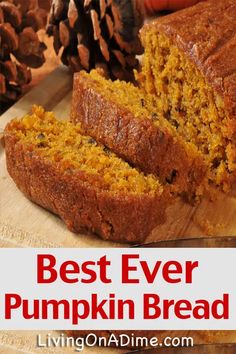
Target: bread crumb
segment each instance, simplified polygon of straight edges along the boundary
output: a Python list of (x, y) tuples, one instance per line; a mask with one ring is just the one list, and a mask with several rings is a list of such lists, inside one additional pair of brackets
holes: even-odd
[(198, 217), (194, 216), (193, 221), (201, 230), (205, 235), (210, 236), (216, 236), (222, 230), (226, 227), (226, 224), (222, 223), (215, 223), (217, 224), (212, 223), (209, 219), (196, 218)]

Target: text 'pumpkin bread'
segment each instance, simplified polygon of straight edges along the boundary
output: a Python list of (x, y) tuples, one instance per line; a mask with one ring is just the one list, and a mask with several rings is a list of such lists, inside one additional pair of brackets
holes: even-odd
[(209, 0), (187, 9), (158, 19), (144, 27), (141, 33), (142, 41), (145, 51), (141, 73), (137, 75), (140, 86), (146, 93), (153, 94), (157, 97), (157, 103), (159, 112), (177, 122), (177, 132), (188, 142), (193, 142), (203, 155), (208, 165), (208, 181), (226, 191), (236, 179), (236, 0)]
[(84, 131), (107, 146), (120, 156), (133, 165), (137, 166), (147, 173), (152, 173), (158, 176), (163, 184), (170, 184), (172, 192), (182, 194), (190, 200), (202, 192), (202, 186), (206, 171), (206, 167), (201, 154), (197, 150), (196, 146), (186, 141), (178, 134), (175, 120), (167, 119), (159, 112), (155, 96), (147, 93), (132, 84), (117, 80), (113, 82), (103, 77), (100, 72), (94, 70), (89, 74), (83, 72), (75, 74), (74, 83), (71, 116), (72, 122), (76, 123), (80, 122)]
[(155, 226), (164, 221), (165, 207), (168, 202), (168, 194), (154, 176), (143, 174), (118, 157), (106, 147), (97, 143), (92, 137), (81, 135), (80, 125), (74, 125), (69, 122), (57, 121), (52, 113), (46, 112), (40, 107), (34, 106), (31, 114), (19, 119), (12, 120), (7, 126), (4, 133), (7, 168), (9, 173), (21, 191), (31, 200), (58, 215), (63, 219), (70, 230), (77, 232), (88, 230), (93, 232), (105, 239), (122, 242), (142, 242)]

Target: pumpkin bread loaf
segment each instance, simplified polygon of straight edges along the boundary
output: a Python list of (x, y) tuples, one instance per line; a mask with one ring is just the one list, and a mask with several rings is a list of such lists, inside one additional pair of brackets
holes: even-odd
[(229, 190), (236, 178), (236, 2), (232, 0), (209, 1), (158, 19), (144, 26), (141, 36), (145, 51), (141, 72), (136, 75), (139, 88), (118, 81), (111, 83), (95, 73), (87, 74), (83, 73), (75, 75), (73, 100), (71, 117), (74, 122), (80, 121), (84, 130), (107, 145), (128, 161), (148, 172), (158, 175), (162, 182), (171, 182), (173, 189), (185, 194), (191, 199), (193, 193), (200, 194), (205, 187), (216, 186), (225, 191)]
[(158, 111), (168, 119), (176, 121), (176, 128), (179, 134), (188, 142), (192, 142), (203, 155), (208, 165), (208, 181), (226, 191), (236, 179), (236, 0), (210, 0), (205, 2), (201, 2), (195, 6), (158, 19), (144, 27), (141, 34), (143, 45), (145, 49), (142, 70), (137, 76), (140, 86), (147, 94), (154, 94), (157, 98), (156, 103), (158, 107)]
[(99, 235), (103, 238), (121, 242), (142, 242), (156, 225), (164, 221), (165, 209), (169, 199), (168, 193), (154, 176), (143, 174), (118, 157), (105, 146), (98, 144), (92, 137), (81, 135), (80, 125), (74, 125), (69, 122), (57, 121), (52, 113), (47, 113), (40, 107), (34, 106), (31, 114), (19, 119), (14, 119), (7, 125), (4, 133), (7, 168), (9, 173), (21, 191), (31, 200), (58, 215), (63, 219), (70, 230), (77, 232), (89, 230)]
[(174, 119), (167, 120), (157, 109), (156, 99), (154, 95), (146, 93), (132, 84), (117, 80), (113, 82), (104, 78), (100, 73), (94, 70), (89, 74), (82, 72), (75, 74), (72, 104), (71, 119), (75, 123), (80, 122), (84, 131), (107, 146), (131, 164), (140, 168), (146, 173), (152, 173), (158, 176), (163, 184), (170, 184), (172, 192), (182, 194), (190, 200), (197, 195), (202, 193), (202, 185), (206, 171), (206, 167), (201, 155), (193, 144), (186, 142), (178, 133)]

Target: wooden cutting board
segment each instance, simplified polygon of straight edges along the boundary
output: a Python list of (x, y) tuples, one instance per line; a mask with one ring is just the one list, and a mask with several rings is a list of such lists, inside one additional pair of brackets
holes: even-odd
[[(103, 241), (93, 235), (76, 235), (70, 232), (59, 218), (27, 200), (17, 188), (7, 173), (5, 162), (4, 146), (0, 146), (0, 247), (117, 247), (121, 244)], [(198, 206), (194, 207), (178, 201), (168, 209), (168, 215), (166, 223), (158, 228), (148, 237), (147, 242), (163, 239), (164, 240), (191, 237), (199, 237), (212, 235), (219, 236), (236, 236), (236, 197), (219, 194), (214, 203), (204, 199)], [(72, 85), (72, 79), (67, 69), (63, 67), (59, 67), (35, 88), (26, 95), (0, 117), (0, 134), (2, 133), (7, 123), (13, 118), (22, 116), (29, 111), (33, 104), (43, 105), (47, 110), (53, 110), (59, 119), (69, 119)], [(4, 348), (3, 353), (20, 351), (34, 353), (35, 343), (35, 332), (28, 333), (24, 332), (7, 332), (7, 334), (0, 333), (0, 347)], [(236, 333), (228, 331), (225, 335), (224, 341), (236, 341)], [(196, 342), (203, 342), (202, 333), (196, 332), (194, 336)], [(98, 353), (98, 350), (87, 349), (85, 353)], [(115, 349), (107, 349), (103, 352), (112, 353)], [(223, 340), (222, 334), (218, 340)]]

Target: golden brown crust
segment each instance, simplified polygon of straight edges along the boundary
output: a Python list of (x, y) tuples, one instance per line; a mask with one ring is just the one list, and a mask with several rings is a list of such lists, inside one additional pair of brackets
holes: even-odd
[[(143, 43), (145, 47), (145, 32), (150, 30), (150, 28), (163, 33), (169, 37), (194, 63), (202, 73), (212, 87), (221, 94), (224, 100), (226, 109), (227, 109), (231, 118), (236, 119), (236, 4), (235, 0), (209, 0), (205, 2), (201, 2), (194, 6), (154, 21), (143, 28), (142, 33)], [(236, 125), (234, 122), (234, 133), (236, 130)]]
[(145, 119), (137, 118), (125, 107), (113, 103), (102, 94), (97, 91), (94, 87), (92, 79), (82, 73), (77, 73), (74, 78), (74, 84), (71, 115), (72, 122), (80, 122), (85, 132), (104, 144), (130, 163), (140, 168), (146, 173), (153, 173), (157, 175), (164, 184), (167, 180), (173, 182), (173, 191), (182, 191), (190, 200), (197, 188), (202, 182), (205, 176), (206, 168), (201, 157), (196, 154), (193, 158), (182, 143), (165, 128), (160, 128), (154, 125), (150, 119)]
[(168, 202), (168, 196), (166, 191), (161, 197), (148, 195), (129, 195), (119, 194), (115, 195), (105, 191), (101, 191), (89, 184), (81, 180), (79, 173), (67, 174), (63, 174), (56, 164), (48, 162), (28, 145), (23, 145), (10, 130), (8, 125), (5, 131), (5, 145), (7, 168), (9, 173), (21, 191), (31, 200), (61, 217), (72, 232), (79, 232), (89, 230), (99, 235), (104, 239), (113, 241), (134, 243), (141, 242), (145, 239), (155, 226), (164, 221), (165, 209)]

